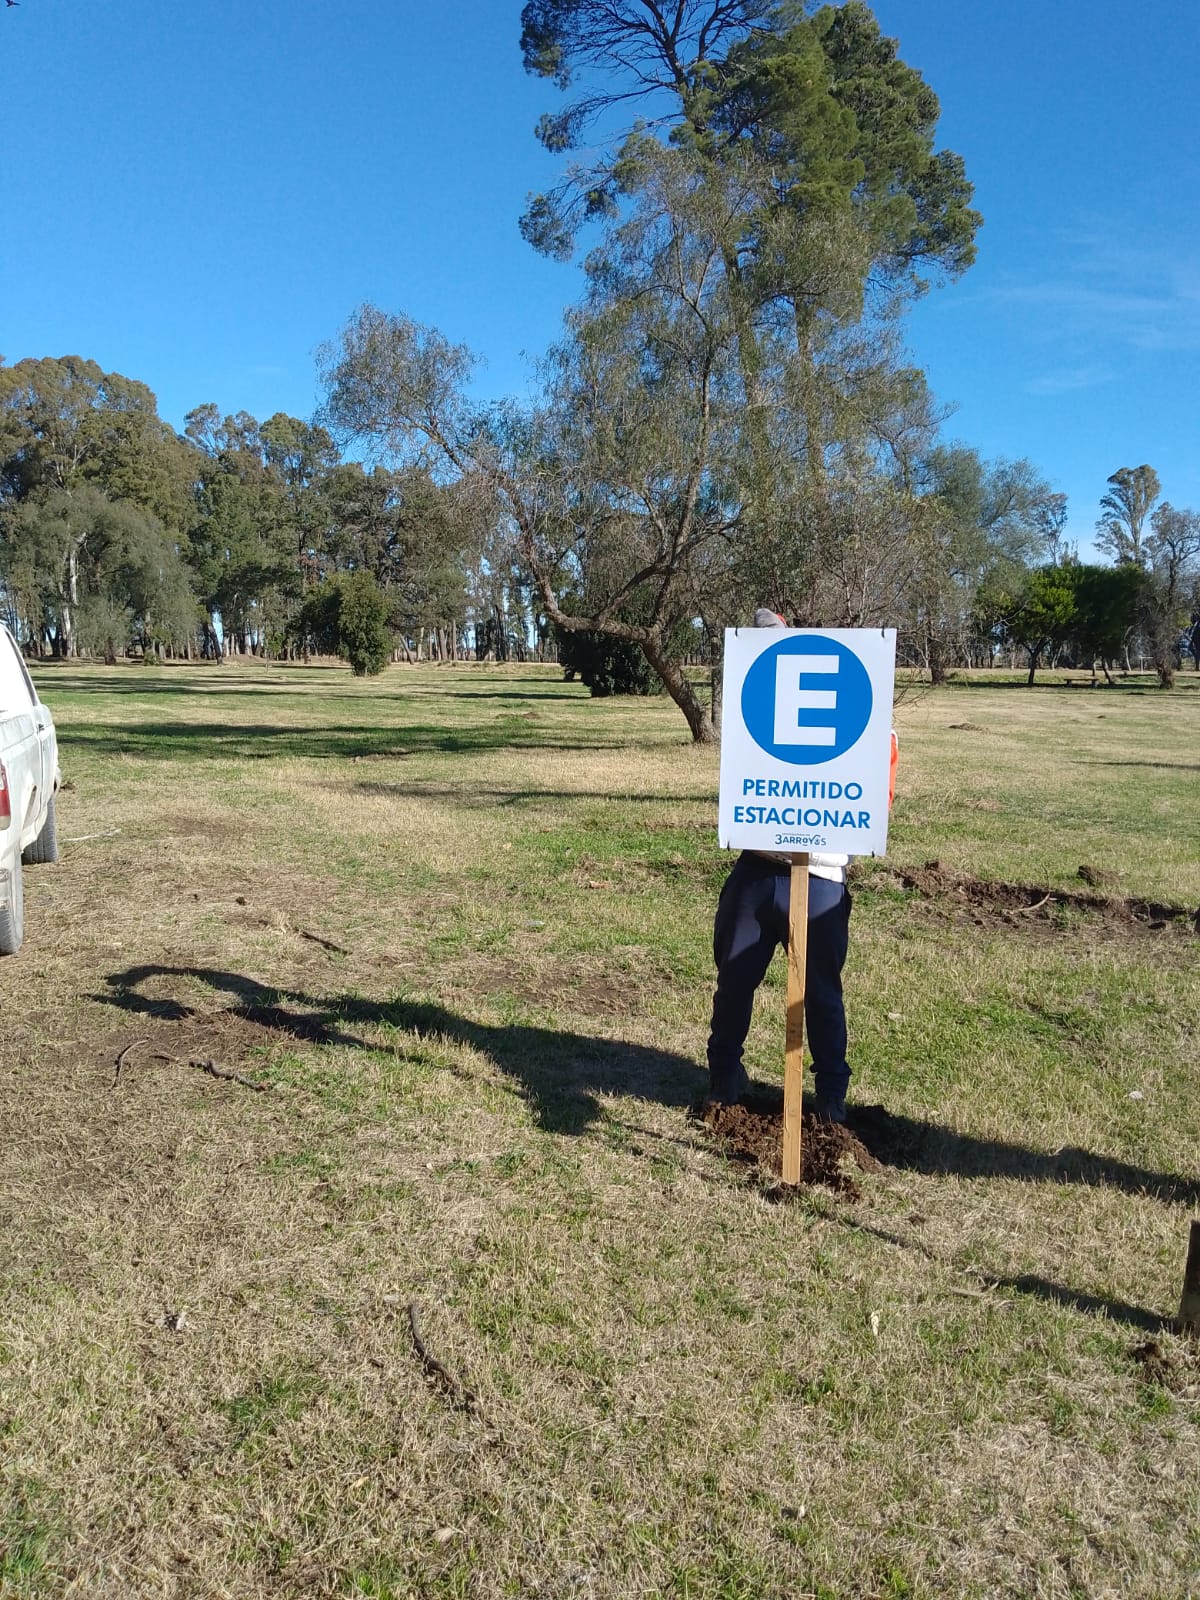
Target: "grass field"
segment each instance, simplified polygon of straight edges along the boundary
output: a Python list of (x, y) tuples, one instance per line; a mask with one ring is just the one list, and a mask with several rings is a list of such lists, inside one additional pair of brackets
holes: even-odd
[[(665, 701), (593, 702), (549, 668), (399, 668), (362, 683), (336, 667), (45, 668), (38, 681), (61, 730), (63, 863), (26, 873), (26, 948), (1, 966), (0, 1596), (27, 1597), (677, 1597), (681, 1600), (1200, 1596), (1200, 1351), (1174, 1333), (1189, 1219), (1200, 1209), (1200, 941), (1179, 911), (1200, 906), (1200, 690), (959, 683), (900, 707), (901, 777), (889, 857), (859, 870), (848, 981), (855, 1103), (882, 1105), (903, 1137), (856, 1200), (814, 1187), (781, 1206), (694, 1121), (711, 991), (710, 919), (728, 861), (715, 847), (716, 752), (694, 749)], [(778, 961), (757, 1006), (747, 1063), (761, 1080), (781, 1078), (783, 973)], [(1130, 916), (1121, 897), (1161, 904)], [(1018, 903), (999, 884), (1038, 889)]]

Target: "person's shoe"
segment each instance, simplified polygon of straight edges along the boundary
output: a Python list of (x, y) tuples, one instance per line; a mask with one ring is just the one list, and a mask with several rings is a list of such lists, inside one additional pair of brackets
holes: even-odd
[(814, 1115), (818, 1121), (831, 1124), (844, 1125), (847, 1119), (846, 1103), (844, 1098), (828, 1097), (818, 1097), (814, 1107)]
[(728, 1105), (737, 1104), (751, 1089), (750, 1078), (740, 1063), (734, 1068), (711, 1069), (709, 1090), (706, 1098), (710, 1102)]

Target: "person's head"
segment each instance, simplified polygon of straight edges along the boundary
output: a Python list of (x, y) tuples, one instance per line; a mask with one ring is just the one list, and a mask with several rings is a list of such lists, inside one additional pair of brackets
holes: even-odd
[(782, 628), (787, 626), (785, 619), (777, 613), (767, 607), (759, 607), (755, 612), (753, 618), (753, 626), (760, 628)]

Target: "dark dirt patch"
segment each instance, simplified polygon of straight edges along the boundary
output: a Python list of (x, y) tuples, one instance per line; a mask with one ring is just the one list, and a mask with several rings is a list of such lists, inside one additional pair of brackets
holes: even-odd
[(1159, 1339), (1153, 1338), (1130, 1348), (1130, 1356), (1137, 1366), (1139, 1379), (1142, 1383), (1162, 1388), (1173, 1394), (1188, 1396), (1195, 1394), (1200, 1383), (1200, 1347), (1193, 1344), (1183, 1344), (1174, 1351), (1166, 1349)]
[[(709, 1102), (701, 1109), (701, 1119), (719, 1146), (734, 1159), (750, 1163), (762, 1174), (769, 1197), (783, 1199), (789, 1192), (780, 1181), (782, 1162), (783, 1095), (761, 1094), (733, 1107)], [(802, 1186), (825, 1186), (849, 1198), (858, 1198), (861, 1191), (853, 1178), (843, 1169), (843, 1163), (852, 1162), (862, 1172), (880, 1172), (881, 1165), (848, 1127), (820, 1121), (808, 1112), (802, 1118)]]
[[(1063, 909), (1082, 913), (1109, 930), (1131, 935), (1160, 934), (1169, 928), (1184, 933), (1200, 933), (1200, 910), (1149, 900), (974, 878), (953, 873), (934, 860), (921, 867), (877, 869), (860, 879), (856, 887), (869, 893), (872, 888), (899, 887), (925, 901), (958, 910), (961, 918), (982, 926), (992, 922), (1012, 926), (1041, 926), (1042, 931), (1060, 931), (1060, 915)], [(1080, 868), (1080, 876), (1091, 883), (1104, 881), (1095, 868)]]
[(227, 822), (209, 815), (198, 815), (183, 813), (172, 813), (160, 819), (162, 835), (169, 838), (201, 838), (209, 841), (242, 837), (248, 831), (244, 824)]
[(105, 1035), (93, 1042), (90, 1053), (98, 1069), (111, 1070), (110, 1087), (120, 1092), (149, 1071), (179, 1070), (192, 1059), (210, 1060), (223, 1069), (244, 1065), (253, 1050), (279, 1041), (280, 1032), (228, 1009), (178, 1018), (171, 1017), (168, 1008), (177, 1002), (162, 1001), (159, 1015), (148, 1009), (145, 1025)]
[(1139, 1366), (1139, 1376), (1143, 1382), (1171, 1389), (1178, 1381), (1178, 1371), (1176, 1363), (1155, 1338), (1131, 1348), (1130, 1355)]

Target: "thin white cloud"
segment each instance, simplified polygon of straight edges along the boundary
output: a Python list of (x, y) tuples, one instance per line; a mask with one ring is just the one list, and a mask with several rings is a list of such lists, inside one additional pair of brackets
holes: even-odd
[(1034, 395), (1051, 396), (1097, 388), (1113, 380), (1114, 374), (1110, 367), (1099, 366), (1083, 366), (1085, 367), (1057, 369), (1031, 380), (1025, 385), (1026, 391)]
[(1062, 235), (1060, 240), (1066, 259), (1066, 269), (1060, 276), (995, 289), (995, 298), (1003, 304), (1051, 313), (1060, 332), (1114, 345), (1146, 351), (1184, 351), (1200, 349), (1200, 262), (1180, 255), (1176, 245), (1122, 244), (1117, 227), (1085, 229)]

